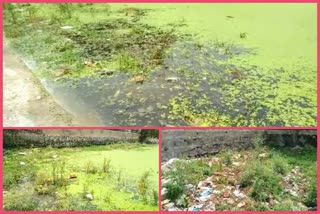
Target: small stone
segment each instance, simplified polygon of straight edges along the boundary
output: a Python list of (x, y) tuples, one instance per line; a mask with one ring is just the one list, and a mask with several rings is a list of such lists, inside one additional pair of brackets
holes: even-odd
[(147, 111), (150, 111), (148, 112), (153, 111), (153, 107), (152, 106), (148, 106), (147, 109)]
[(229, 198), (231, 194), (230, 191), (231, 190), (225, 190), (225, 191), (223, 195), (224, 198)]
[(169, 179), (162, 179), (162, 182), (161, 180), (162, 185), (164, 185), (170, 183), (171, 180)]
[(262, 153), (257, 156), (260, 158), (265, 158), (269, 155), (266, 153)]
[(290, 189), (289, 192), (292, 196), (297, 197), (298, 197), (298, 193), (295, 191)]
[(42, 97), (40, 95), (36, 97), (35, 100), (40, 100)]
[(189, 190), (193, 188), (194, 186), (192, 184), (188, 184), (184, 186), (187, 188), (185, 189)]
[(235, 190), (233, 193), (236, 197), (241, 199), (246, 198), (246, 194), (245, 196), (244, 194), (239, 191), (241, 190)]
[(57, 82), (63, 79), (63, 77), (57, 77), (59, 78), (55, 78), (54, 81)]
[(234, 154), (234, 159), (239, 159), (241, 156), (241, 154), (236, 154), (235, 156)]
[(161, 193), (162, 198), (167, 192), (167, 189), (166, 188), (162, 188)]
[(93, 200), (93, 195), (91, 194), (86, 194), (86, 198), (91, 201)]
[(53, 155), (52, 158), (54, 159), (58, 158), (58, 155)]
[(136, 76), (132, 79), (137, 83), (143, 84), (143, 83), (145, 79), (145, 77), (141, 75), (137, 75), (139, 76)]
[(176, 207), (172, 207), (174, 208), (169, 208), (168, 211), (179, 211), (181, 210)]
[(25, 152), (20, 152), (17, 154), (22, 155), (27, 155), (27, 153)]
[(292, 173), (296, 175), (299, 174), (300, 170), (300, 167), (299, 166), (295, 166), (294, 169), (291, 170)]
[(102, 69), (104, 70), (100, 70), (96, 72), (100, 75), (105, 75), (110, 76), (114, 74), (114, 72), (110, 70), (106, 69)]
[(168, 167), (174, 162), (180, 159), (176, 158), (173, 158), (171, 159), (165, 163), (162, 167), (162, 170), (164, 170)]
[(211, 193), (216, 194), (220, 194), (222, 192), (219, 190), (213, 190), (213, 192)]
[(175, 206), (176, 205), (172, 202), (167, 204), (164, 206), (164, 207), (169, 210), (170, 209), (174, 208)]
[(228, 198), (226, 202), (228, 203), (226, 204), (232, 205), (236, 202), (231, 198)]
[(65, 75), (70, 73), (72, 71), (68, 68), (60, 68), (54, 71), (54, 73), (55, 77), (61, 77)]
[(209, 199), (210, 201), (211, 196), (209, 195), (205, 196), (203, 196), (199, 197), (199, 201), (204, 202), (208, 201)]
[(27, 164), (25, 162), (21, 162), (19, 163), (21, 166), (25, 166)]
[(241, 164), (238, 162), (233, 162), (232, 165), (236, 166), (240, 166)]
[(77, 175), (75, 174), (70, 174), (69, 177), (69, 179), (73, 179), (77, 178)]
[(164, 205), (170, 203), (170, 200), (168, 199), (164, 199), (166, 200), (162, 201), (162, 205)]
[(213, 202), (209, 202), (205, 207), (204, 211), (215, 211), (215, 204)]
[(71, 26), (62, 26), (61, 29), (66, 30), (73, 29), (73, 27)]
[(166, 81), (171, 82), (175, 82), (179, 80), (179, 78), (177, 77), (169, 77), (165, 79)]
[(245, 202), (241, 202), (239, 203), (238, 203), (237, 207), (240, 208), (244, 207), (246, 204)]

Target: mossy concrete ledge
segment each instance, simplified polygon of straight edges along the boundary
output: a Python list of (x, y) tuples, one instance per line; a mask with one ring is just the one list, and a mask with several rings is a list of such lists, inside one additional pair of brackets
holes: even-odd
[(50, 146), (58, 148), (65, 147), (72, 147), (96, 145), (104, 145), (116, 143), (121, 142), (138, 142), (140, 134), (136, 133), (122, 131), (100, 130), (5, 130), (4, 133), (4, 148), (17, 147), (45, 147)]

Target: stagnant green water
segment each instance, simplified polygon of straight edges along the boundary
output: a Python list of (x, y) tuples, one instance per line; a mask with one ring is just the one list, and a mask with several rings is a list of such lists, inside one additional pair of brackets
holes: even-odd
[[(47, 20), (21, 29), (26, 35), (12, 39), (13, 46), (28, 58), (36, 61), (43, 84), (63, 107), (74, 114), (85, 119), (97, 121), (97, 125), (164, 125), (177, 126), (181, 125), (204, 126), (314, 126), (316, 122), (316, 4), (107, 4), (84, 5), (73, 9), (73, 19), (60, 20), (60, 24), (48, 24), (53, 15), (49, 12), (57, 5), (43, 5), (36, 5), (38, 15)], [(147, 44), (157, 38), (157, 28), (170, 35), (174, 32), (173, 40), (161, 55), (160, 65), (156, 66), (148, 60), (142, 60), (142, 67), (148, 70), (143, 84), (136, 84), (132, 79), (133, 75), (143, 72), (135, 67), (134, 72), (125, 69), (122, 73), (110, 61), (121, 52), (139, 56), (145, 50), (146, 55), (158, 46)], [(74, 68), (72, 72), (58, 81), (52, 81), (49, 77), (58, 66), (70, 66)], [(100, 68), (80, 69), (78, 65), (91, 58), (101, 63)], [(114, 73), (110, 76), (102, 76), (96, 73), (101, 67)], [(70, 25), (74, 27), (71, 31), (60, 30), (61, 25)], [(127, 15), (143, 8), (142, 15)], [(131, 68), (136, 66), (136, 61), (131, 59)], [(118, 18), (125, 19), (121, 23)]]
[[(317, 11), (316, 4), (268, 4), (264, 3), (250, 4), (221, 4), (216, 3), (212, 4), (178, 4), (173, 3), (169, 4), (110, 4), (112, 9), (116, 9), (128, 7), (133, 7), (151, 9), (146, 18), (141, 21), (154, 25), (164, 27), (168, 24), (178, 22), (184, 22), (186, 25), (179, 29), (181, 32), (195, 34), (198, 39), (204, 42), (220, 41), (243, 45), (249, 48), (257, 48), (258, 52), (256, 55), (243, 59), (253, 64), (274, 68), (275, 67), (285, 67), (289, 69), (295, 69), (298, 67), (302, 67), (314, 69), (317, 61), (316, 56), (317, 52), (316, 41), (317, 41), (316, 18)], [(103, 18), (103, 14), (99, 14), (93, 21), (86, 16), (82, 16), (81, 21), (86, 22), (96, 21)], [(247, 33), (247, 39), (240, 38), (240, 33)]]
[[(158, 210), (157, 200), (158, 190), (158, 146), (153, 145), (129, 144), (124, 143), (106, 146), (95, 146), (79, 148), (65, 148), (61, 149), (47, 148), (23, 149), (5, 150), (4, 161), (4, 188), (6, 192), (4, 195), (4, 208), (8, 210), (22, 210), (26, 209), (37, 210)], [(145, 173), (149, 173), (145, 181), (146, 186), (145, 197), (141, 193), (141, 185), (139, 188), (139, 182)], [(23, 206), (19, 205), (15, 200), (21, 200), (26, 204)], [(92, 194), (93, 200), (86, 199), (86, 194)], [(54, 177), (58, 177), (61, 176), (61, 180), (55, 181)], [(107, 166), (108, 161), (110, 161), (110, 166)], [(70, 176), (77, 176), (71, 179)]]

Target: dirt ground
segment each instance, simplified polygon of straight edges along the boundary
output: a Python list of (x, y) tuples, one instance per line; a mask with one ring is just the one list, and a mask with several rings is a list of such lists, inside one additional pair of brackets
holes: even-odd
[(42, 87), (38, 79), (33, 74), (24, 64), (8, 47), (4, 46), (3, 85), (3, 125), (7, 127), (10, 126), (64, 126), (77, 125), (78, 123), (73, 116), (60, 107), (46, 92)]

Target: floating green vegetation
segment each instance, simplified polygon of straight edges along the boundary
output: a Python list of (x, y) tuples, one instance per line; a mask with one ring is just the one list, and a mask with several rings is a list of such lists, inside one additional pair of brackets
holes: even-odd
[(59, 149), (51, 148), (15, 149), (5, 150), (4, 173), (4, 210), (105, 210), (158, 210), (158, 146), (133, 143), (122, 143), (109, 146), (96, 146), (76, 148), (67, 148)]
[[(161, 7), (157, 4), (62, 4), (4, 4), (4, 27), (5, 37), (18, 52), (27, 58), (36, 61), (38, 74), (42, 77), (57, 80), (57, 85), (68, 81), (72, 82), (70, 90), (75, 89), (84, 102), (104, 103), (96, 111), (104, 115), (112, 115), (113, 121), (126, 121), (122, 125), (146, 125), (143, 106), (148, 105), (150, 119), (148, 125), (240, 126), (316, 126), (316, 94), (315, 37), (315, 27), (306, 24), (311, 39), (305, 38), (305, 34), (296, 23), (313, 23), (313, 6), (277, 5), (236, 4), (237, 11), (228, 4), (172, 4)], [(123, 78), (116, 90), (110, 83), (123, 73), (135, 77)], [(122, 91), (126, 91), (128, 97), (121, 99)], [(275, 17), (286, 20), (275, 24)], [(310, 11), (309, 16), (301, 15), (304, 11)], [(84, 87), (83, 80), (88, 87), (80, 91), (79, 87)], [(284, 28), (290, 32), (290, 42)], [(277, 15), (270, 19), (270, 11)], [(256, 16), (256, 10), (260, 13), (265, 16)], [(206, 20), (218, 20), (215, 24)], [(117, 109), (111, 113), (107, 111), (113, 108)], [(251, 16), (260, 22), (253, 22)], [(110, 123), (110, 117), (103, 122)], [(191, 7), (198, 10), (189, 11)], [(112, 97), (113, 90), (117, 96)], [(59, 16), (52, 12), (58, 11)], [(264, 29), (265, 23), (269, 30)]]
[(207, 98), (205, 95), (201, 97), (193, 102), (191, 100), (184, 97), (178, 97), (171, 99), (169, 103), (170, 105), (170, 110), (169, 119), (181, 119), (187, 122), (193, 126), (228, 126), (231, 122), (231, 118), (225, 115), (221, 115), (213, 109), (207, 108), (206, 105), (211, 107), (211, 102)]
[[(165, 30), (137, 22), (145, 14), (144, 10), (133, 8), (127, 8), (116, 12), (125, 13), (125, 18), (112, 18), (107, 16), (95, 23), (86, 23), (80, 22), (77, 18), (77, 14), (72, 14), (73, 9), (81, 11), (85, 9), (82, 7), (77, 7), (71, 4), (56, 4), (63, 15), (60, 22), (55, 22), (52, 17), (47, 17), (40, 13), (32, 14), (37, 18), (35, 22), (30, 22), (28, 12), (32, 8), (39, 6), (10, 4), (6, 13), (5, 30), (7, 38), (11, 39), (11, 44), (24, 55), (36, 61), (41, 65), (39, 69), (43, 70), (43, 75), (83, 77), (84, 76), (97, 76), (104, 70), (109, 70), (126, 72), (134, 74), (142, 74), (146, 76), (152, 70), (161, 65), (166, 51), (172, 43), (178, 39), (178, 36), (174, 34), (173, 30)], [(16, 11), (20, 9), (22, 10), (18, 18), (12, 18), (11, 11), (15, 11), (14, 16), (18, 16)], [(14, 29), (10, 27), (13, 23)], [(64, 22), (66, 26), (61, 26)], [(62, 68), (65, 72), (60, 72)], [(128, 18), (134, 16), (134, 19)]]

